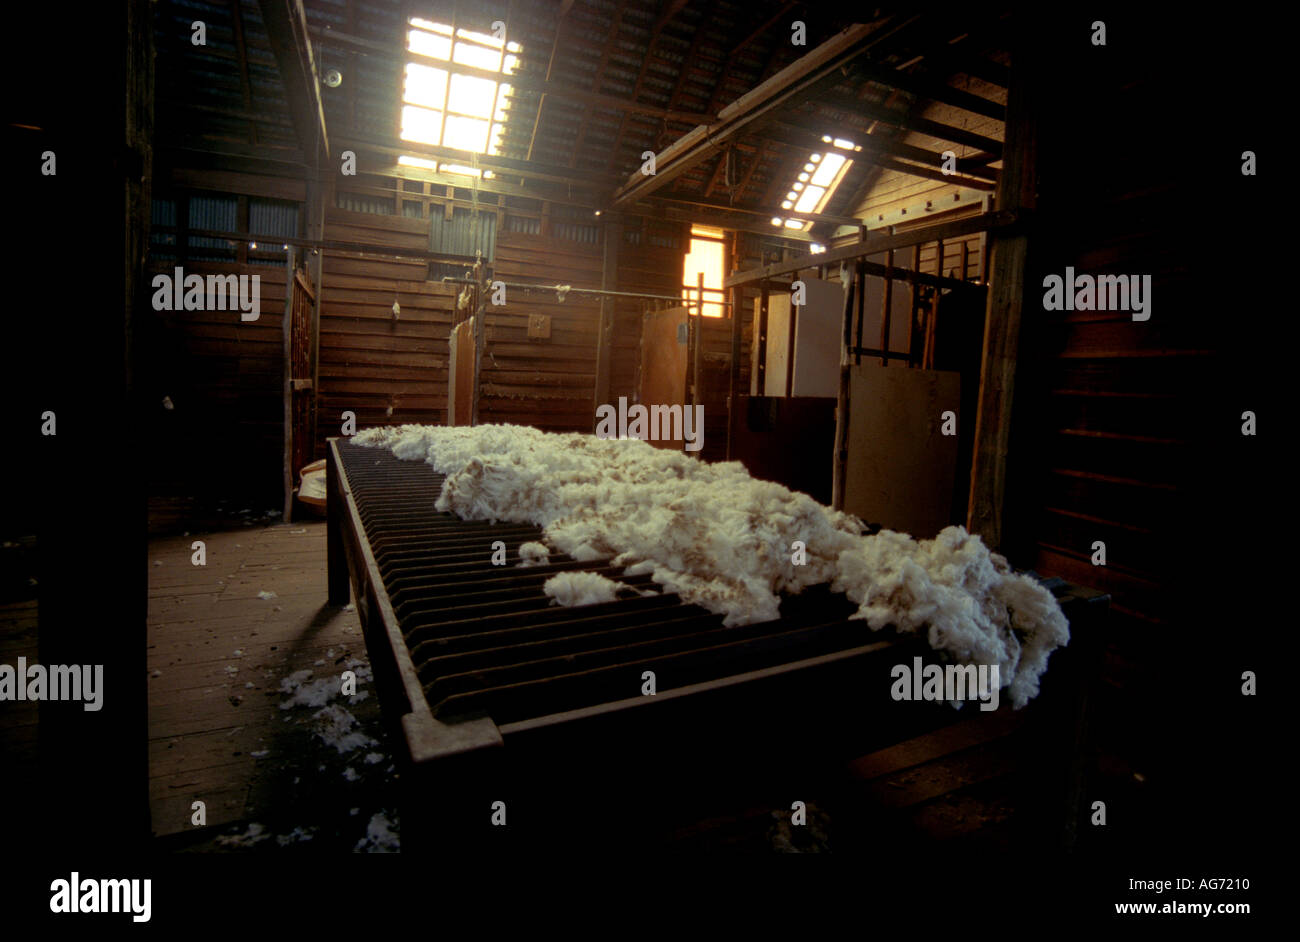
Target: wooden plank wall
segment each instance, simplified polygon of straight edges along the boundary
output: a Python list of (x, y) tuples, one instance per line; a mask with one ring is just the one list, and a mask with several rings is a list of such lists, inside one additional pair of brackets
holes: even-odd
[[(616, 290), (664, 295), (678, 295), (681, 289), (685, 254), (689, 238), (689, 227), (681, 224), (646, 221), (641, 227), (624, 229), (617, 256)], [(636, 378), (640, 352), (642, 317), (647, 305), (642, 299), (619, 299), (615, 300), (615, 319), (610, 388), (611, 402), (616, 403), (619, 396), (627, 396), (630, 402), (637, 395)]]
[[(731, 319), (704, 317), (703, 322), (701, 360), (701, 401), (704, 406), (704, 447), (695, 454), (705, 460), (712, 461), (725, 460), (729, 418), (727, 401), (729, 393), (731, 348)], [(742, 381), (737, 394), (746, 393), (748, 378), (748, 356), (743, 355), (747, 348), (742, 344)]]
[[(339, 434), (344, 410), (356, 412), (358, 430), (377, 425), (416, 424), (444, 424), (447, 409), (448, 341), (457, 287), (428, 281), (428, 264), (420, 260), (387, 258), (374, 254), (327, 251), (323, 259), (318, 408), (317, 457), (323, 457), (325, 437)], [(339, 232), (364, 229), (366, 241), (400, 248), (427, 247), (427, 236), (410, 232), (422, 220), (330, 210), (326, 218), (326, 241), (340, 239)], [(391, 311), (395, 299), (401, 310), (395, 319)]]
[[(480, 412), (481, 421), (526, 424), (554, 431), (591, 431), (594, 414), (596, 342), (600, 308), (599, 298), (568, 295), (562, 303), (551, 290), (508, 293), (506, 307), (489, 307)], [(495, 277), (509, 283), (597, 287), (602, 283), (603, 232), (593, 241), (501, 230), (496, 240)], [(644, 228), (624, 228), (616, 256), (617, 268), (614, 290), (671, 295), (680, 292), (685, 242), (683, 226), (647, 224)], [(634, 400), (644, 300), (620, 297), (614, 301), (615, 320), (610, 383), (611, 403), (624, 396)], [(550, 339), (528, 339), (528, 316), (536, 314), (552, 317)]]
[[(592, 431), (596, 349), (600, 302), (595, 296), (567, 295), (561, 303), (553, 290), (523, 291), (511, 289), (503, 307), (488, 306), (485, 327), (485, 347), (481, 367), (480, 422), (523, 424), (554, 431)], [(602, 247), (599, 241), (587, 242), (519, 232), (498, 232), (495, 254), (495, 278), (508, 283), (600, 287), (602, 268)], [(550, 338), (528, 339), (528, 319), (531, 314), (551, 317)]]
[[(283, 323), (288, 268), (190, 261), (183, 264), (185, 274), (258, 275), (260, 280), (260, 315), (257, 321), (241, 322), (239, 311), (149, 311), (145, 363), (149, 365), (150, 409), (153, 450), (149, 464), (150, 494), (193, 496), (203, 494), (268, 502), (266, 507), (280, 506), (283, 456)], [(151, 263), (147, 275), (173, 274), (173, 263)], [(170, 411), (160, 405), (164, 395), (173, 403)]]
[[(343, 410), (356, 411), (359, 427), (408, 422), (439, 424), (446, 422), (447, 344), (458, 287), (428, 282), (428, 264), (417, 260), (328, 251), (324, 260), (318, 455), (326, 435), (337, 434)], [(506, 306), (487, 308), (480, 416), (481, 422), (526, 424), (555, 431), (590, 431), (592, 421), (599, 300), (570, 293), (562, 303), (552, 290), (527, 291), (509, 290)], [(492, 277), (510, 283), (598, 287), (601, 283), (603, 229), (542, 218), (542, 223), (499, 230)], [(328, 241), (358, 242), (404, 252), (428, 250), (428, 219), (328, 209), (325, 237)], [(674, 294), (680, 283), (683, 251), (679, 238), (676, 246), (620, 244), (617, 290)], [(624, 299), (617, 302), (611, 396), (633, 396), (640, 331), (641, 301)], [(529, 338), (527, 318), (535, 313), (551, 317), (550, 337)], [(395, 297), (402, 310), (395, 322), (390, 310)]]

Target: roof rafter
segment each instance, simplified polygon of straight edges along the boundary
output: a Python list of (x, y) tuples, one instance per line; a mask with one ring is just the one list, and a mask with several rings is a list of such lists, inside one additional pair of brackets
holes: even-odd
[(816, 92), (825, 82), (838, 80), (841, 68), (911, 21), (895, 22), (888, 19), (851, 26), (794, 62), (721, 111), (716, 123), (698, 126), (657, 154), (654, 174), (642, 174), (638, 169), (612, 196), (612, 206), (619, 207), (658, 190), (717, 150), (743, 130), (748, 134), (765, 119), (771, 119), (780, 108), (789, 109)]

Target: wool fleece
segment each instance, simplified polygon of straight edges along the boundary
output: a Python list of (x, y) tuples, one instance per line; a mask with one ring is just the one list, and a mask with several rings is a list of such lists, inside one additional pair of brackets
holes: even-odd
[(931, 647), (958, 663), (998, 664), (1002, 682), (1017, 709), (1037, 694), (1050, 652), (1069, 641), (1068, 625), (1053, 595), (1031, 578), (1013, 572), (1006, 561), (960, 527), (948, 527), (930, 541), (891, 531), (866, 536), (861, 521), (777, 484), (752, 478), (739, 462), (708, 463), (637, 440), (600, 439), (592, 435), (551, 433), (512, 425), (449, 427), (407, 425), (367, 430), (351, 438), (355, 444), (389, 449), (399, 459), (425, 461), (446, 476), (436, 507), (465, 519), (532, 523), (541, 527), (550, 545), (580, 561), (610, 557), (630, 575), (648, 573), (663, 589), (721, 615), (728, 626), (779, 618), (780, 594), (828, 583), (859, 606), (854, 615), (875, 631), (891, 625), (900, 632), (923, 633)]

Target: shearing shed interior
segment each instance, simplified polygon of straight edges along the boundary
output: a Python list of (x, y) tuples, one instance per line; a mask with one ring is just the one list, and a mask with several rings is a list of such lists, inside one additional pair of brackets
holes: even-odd
[[(756, 0), (122, 0), (77, 13), (20, 3), (6, 99), (12, 304), (3, 383), (8, 419), (0, 610), (0, 724), (7, 812), (45, 846), (116, 848), (162, 882), (196, 858), (238, 855), (275, 873), (276, 859), (401, 852), (435, 865), (483, 854), (593, 857), (830, 855), (867, 868), (914, 854), (937, 865), (1011, 859), (1021, 871), (1084, 873), (1055, 887), (1084, 917), (1176, 896), (1244, 917), (1266, 873), (1258, 848), (1272, 826), (1271, 644), (1282, 626), (1283, 368), (1258, 354), (1288, 350), (1291, 273), (1273, 230), (1280, 171), (1272, 22), (1213, 24), (1120, 6), (862, 5)], [(218, 868), (234, 890), (262, 871)], [(45, 882), (79, 865), (54, 855)]]

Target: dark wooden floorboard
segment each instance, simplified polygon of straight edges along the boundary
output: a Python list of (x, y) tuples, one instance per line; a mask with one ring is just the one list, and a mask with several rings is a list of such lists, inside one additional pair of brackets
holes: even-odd
[[(356, 611), (326, 605), (324, 523), (312, 521), (211, 532), (186, 532), (152, 538), (149, 549), (149, 792), (154, 834), (161, 838), (172, 834), (189, 849), (269, 849), (288, 843), (309, 846), (303, 835), (320, 835), (328, 846), (350, 850), (364, 834), (373, 813), (396, 823), (393, 807), (371, 807), (392, 793), (393, 763), (384, 744), (376, 698), (367, 680), (359, 682), (357, 699), (342, 697), (332, 690), (327, 703), (281, 709), (293, 695), (280, 687), (286, 678), (308, 670), (307, 684), (330, 677), (330, 688), (349, 665), (367, 677), (368, 663)], [(192, 821), (194, 801), (205, 802), (207, 836), (199, 839)], [(361, 735), (341, 750), (316, 732), (357, 733)], [(230, 844), (252, 824), (264, 827), (265, 839)], [(194, 540), (205, 542), (206, 566), (193, 566)]]

